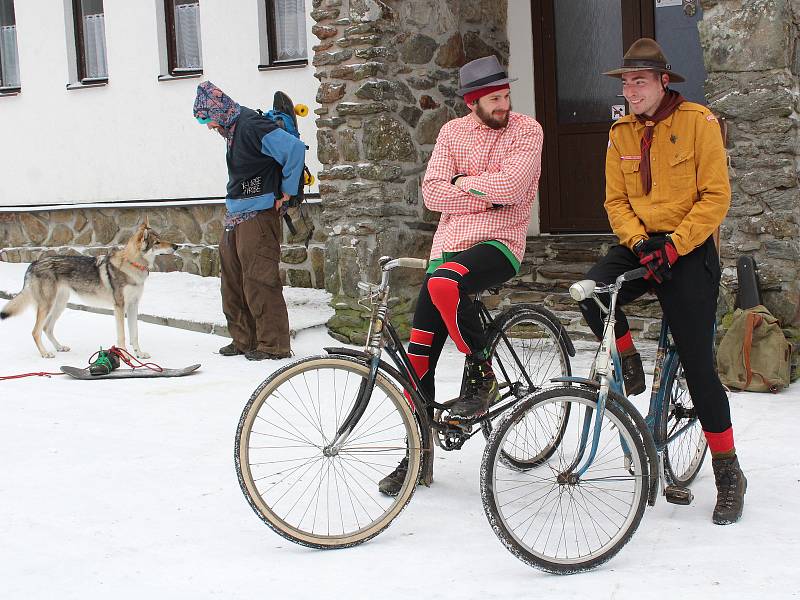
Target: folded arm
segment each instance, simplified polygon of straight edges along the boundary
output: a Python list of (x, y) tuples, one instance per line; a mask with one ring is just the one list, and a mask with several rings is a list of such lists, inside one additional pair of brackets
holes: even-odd
[(533, 181), (538, 181), (541, 167), (541, 153), (543, 137), (541, 127), (535, 122), (517, 132), (511, 151), (503, 157), (498, 169), (459, 179), (458, 186), (464, 190), (474, 189), (486, 195), (481, 198), (494, 205), (512, 205), (526, 200), (526, 192)]
[(422, 191), (424, 203), (429, 210), (449, 214), (470, 214), (486, 212), (491, 206), (491, 202), (487, 202), (483, 197), (477, 197), (458, 188), (451, 183), (453, 177), (458, 174), (456, 162), (450, 147), (450, 142), (447, 130), (443, 128), (439, 135), (428, 165), (422, 185)]

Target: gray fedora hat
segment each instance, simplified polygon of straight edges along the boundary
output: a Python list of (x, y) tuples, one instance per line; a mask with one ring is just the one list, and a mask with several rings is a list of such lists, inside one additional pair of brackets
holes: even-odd
[(492, 55), (474, 60), (464, 65), (459, 72), (459, 81), (460, 87), (456, 93), (461, 96), (480, 89), (493, 86), (503, 85), (518, 80), (515, 78), (509, 78), (496, 56)]

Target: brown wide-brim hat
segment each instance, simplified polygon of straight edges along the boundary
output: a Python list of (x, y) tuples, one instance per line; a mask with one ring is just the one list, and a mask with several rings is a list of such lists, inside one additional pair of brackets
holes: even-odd
[(602, 73), (605, 75), (619, 78), (624, 73), (643, 70), (652, 70), (668, 74), (671, 82), (680, 83), (685, 81), (684, 77), (674, 72), (671, 67), (658, 43), (650, 38), (642, 38), (633, 43), (623, 58), (623, 63), (620, 68)]
[(484, 88), (508, 84), (518, 79), (516, 78), (509, 78), (505, 70), (501, 65), (497, 57), (492, 55), (474, 60), (461, 67), (459, 74), (459, 80), (460, 88), (455, 92), (461, 96)]

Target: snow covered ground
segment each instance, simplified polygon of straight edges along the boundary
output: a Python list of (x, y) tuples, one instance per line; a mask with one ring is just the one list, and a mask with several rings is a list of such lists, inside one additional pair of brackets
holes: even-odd
[[(693, 486), (695, 502), (687, 508), (660, 502), (648, 509), (637, 533), (617, 557), (593, 572), (567, 577), (550, 576), (525, 566), (503, 548), (486, 521), (480, 499), (478, 472), (483, 440), (475, 437), (460, 452), (437, 452), (435, 485), (418, 489), (409, 506), (382, 535), (356, 548), (325, 552), (299, 547), (274, 534), (252, 513), (239, 488), (233, 464), (234, 435), (241, 410), (254, 388), (283, 362), (254, 362), (214, 354), (226, 338), (143, 323), (139, 335), (155, 362), (172, 368), (202, 362), (201, 371), (186, 378), (82, 382), (63, 376), (0, 381), (0, 593), (1, 599), (254, 598), (283, 599), (360, 598), (683, 598), (800, 598), (800, 462), (792, 445), (800, 412), (800, 386), (776, 395), (734, 394), (733, 401), (737, 446), (749, 483), (745, 513), (741, 523), (723, 528), (710, 523), (715, 491), (709, 463)], [(97, 346), (111, 344), (112, 316), (67, 310), (57, 328), (60, 337), (73, 351), (50, 360), (40, 358), (30, 338), (32, 312), (0, 322), (0, 375), (57, 369), (62, 364), (82, 365)], [(198, 280), (172, 274), (163, 277), (169, 294), (145, 294), (152, 312), (201, 310), (201, 300), (174, 302), (192, 293)], [(293, 343), (296, 356), (307, 356), (336, 343), (320, 327), (299, 332)], [(442, 358), (442, 395), (456, 394), (461, 360), (450, 345)], [(584, 372), (591, 355), (585, 349), (576, 360), (575, 372)], [(19, 290), (21, 275), (16, 283), (0, 289)]]

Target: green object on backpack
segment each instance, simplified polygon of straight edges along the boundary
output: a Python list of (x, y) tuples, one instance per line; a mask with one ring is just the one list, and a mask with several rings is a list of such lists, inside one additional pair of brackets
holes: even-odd
[(717, 363), (720, 380), (727, 386), (733, 389), (758, 392), (776, 392), (790, 384), (790, 363), (792, 346), (786, 339), (776, 318), (762, 304), (751, 308), (736, 310), (730, 327), (724, 335), (717, 352)]

